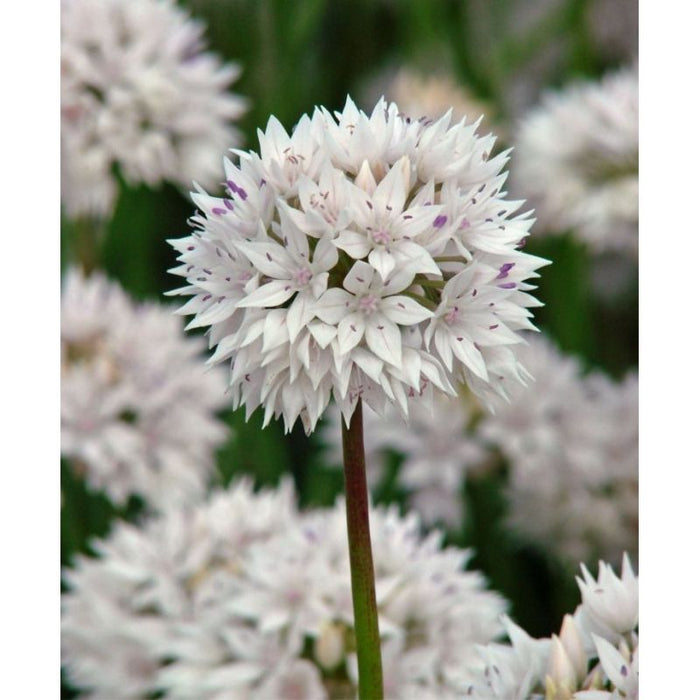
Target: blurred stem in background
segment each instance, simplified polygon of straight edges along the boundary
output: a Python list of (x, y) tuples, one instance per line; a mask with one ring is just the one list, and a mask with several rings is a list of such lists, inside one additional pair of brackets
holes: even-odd
[(63, 252), (64, 264), (78, 264), (83, 270), (86, 275), (101, 267), (102, 257), (101, 250), (107, 231), (107, 222), (102, 219), (86, 216), (64, 223), (63, 228), (66, 247)]

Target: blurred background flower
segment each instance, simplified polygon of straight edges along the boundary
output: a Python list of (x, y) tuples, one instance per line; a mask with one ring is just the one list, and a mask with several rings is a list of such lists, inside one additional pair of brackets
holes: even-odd
[(204, 50), (202, 23), (192, 19), (171, 0), (61, 0), (61, 100), (62, 200), (69, 217), (110, 215), (119, 189), (114, 170), (131, 183), (144, 182), (153, 187), (165, 179), (190, 189), (193, 180), (214, 187), (222, 151), (240, 143), (241, 133), (231, 125), (245, 111), (245, 100), (226, 91), (241, 71), (235, 63), (223, 64), (217, 56)]
[(150, 509), (201, 498), (215, 471), (215, 449), (230, 437), (227, 427), (217, 419), (216, 412), (228, 404), (225, 374), (218, 368), (207, 370), (202, 353), (204, 345), (199, 338), (185, 336), (181, 323), (170, 308), (153, 303), (135, 303), (120, 287), (97, 272), (87, 279), (75, 268), (67, 273), (62, 293), (61, 330), (61, 451), (74, 471), (82, 475), (90, 488), (103, 490), (115, 504), (124, 505), (131, 495), (140, 497)]
[[(174, 698), (301, 698), (353, 697), (356, 691), (352, 605), (344, 505), (300, 513), (294, 503), (293, 488), (288, 481), (276, 490), (254, 493), (250, 482), (244, 479), (195, 507), (170, 509), (139, 527), (119, 523), (108, 539), (93, 543), (99, 558), (81, 558), (66, 576), (62, 629), (64, 662), (71, 681), (102, 698), (148, 697), (155, 693)], [(507, 607), (500, 595), (488, 590), (482, 573), (463, 571), (471, 553), (454, 548), (443, 549), (438, 531), (422, 536), (418, 517), (391, 508), (374, 510), (371, 519), (377, 574), (377, 591), (387, 697), (457, 697), (451, 677), (478, 660), (477, 645), (494, 640), (503, 631), (500, 617)]]

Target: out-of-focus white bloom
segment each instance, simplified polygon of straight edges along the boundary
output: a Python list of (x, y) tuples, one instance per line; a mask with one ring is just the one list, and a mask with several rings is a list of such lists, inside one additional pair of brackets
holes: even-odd
[(108, 215), (114, 204), (117, 186), (112, 170), (115, 165), (129, 182), (155, 185), (165, 180), (190, 188), (193, 179), (214, 187), (223, 150), (238, 143), (241, 135), (230, 124), (246, 110), (243, 99), (225, 91), (241, 72), (235, 64), (222, 65), (217, 57), (204, 51), (203, 26), (191, 18), (171, 0), (61, 0), (61, 99), (62, 199), (68, 216)]
[(546, 545), (549, 550), (575, 561), (617, 557), (625, 550), (634, 554), (637, 549), (638, 500), (638, 378), (632, 372), (621, 382), (615, 382), (598, 372), (585, 375), (579, 362), (574, 357), (562, 355), (546, 338), (531, 337), (521, 359), (534, 376), (534, 388), (515, 395), (510, 404), (501, 406), (494, 415), (486, 415), (476, 430), (484, 440), (498, 447), (509, 461), (508, 494), (511, 526), (520, 534)]
[[(465, 664), (462, 680), (466, 696), (486, 700), (564, 700), (634, 699), (638, 697), (637, 579), (625, 554), (622, 578), (617, 578), (609, 565), (601, 563), (599, 582), (606, 588), (605, 617), (612, 615), (607, 606), (614, 598), (624, 609), (624, 622), (617, 618), (618, 629), (625, 628), (624, 633), (615, 635), (614, 643), (597, 635), (599, 622), (590, 623), (599, 612), (602, 603), (590, 599), (591, 590), (582, 586), (583, 601), (574, 614), (565, 616), (559, 635), (552, 635), (551, 639), (533, 639), (506, 617), (506, 626), (511, 645), (491, 644), (479, 648), (481, 661)], [(596, 584), (588, 574), (592, 586)]]
[[(301, 514), (294, 508), (291, 482), (276, 491), (255, 493), (245, 480), (195, 506), (172, 508), (138, 528), (120, 522), (107, 540), (96, 543), (97, 559), (79, 558), (74, 569), (66, 571), (62, 629), (63, 661), (70, 681), (100, 697), (121, 698), (161, 693), (163, 697), (184, 699), (300, 697), (306, 698), (351, 697), (356, 693), (352, 606), (344, 506)], [(470, 552), (442, 547), (438, 532), (422, 537), (416, 515), (401, 517), (395, 509), (371, 512), (377, 595), (387, 697), (458, 698), (459, 687), (454, 685), (464, 663), (477, 663), (477, 644), (488, 644), (502, 632), (503, 599), (486, 589), (482, 574), (463, 570)]]
[(62, 294), (61, 319), (61, 452), (77, 470), (82, 471), (90, 487), (104, 490), (115, 503), (124, 503), (132, 493), (143, 497), (150, 507), (160, 508), (170, 501), (178, 502), (201, 496), (214, 469), (214, 450), (228, 437), (228, 431), (214, 414), (226, 404), (226, 374), (218, 368), (207, 372), (200, 358), (205, 344), (199, 339), (185, 337), (180, 320), (168, 309), (152, 303), (135, 304), (117, 284), (96, 273), (87, 279), (74, 268), (67, 273)]
[(451, 109), (454, 121), (464, 118), (470, 123), (483, 119), (482, 125), (490, 128), (493, 124), (493, 109), (489, 104), (474, 97), (465, 85), (457, 83), (449, 73), (440, 71), (428, 74), (421, 73), (409, 67), (403, 67), (397, 70), (383, 72), (373, 83), (371, 101), (373, 105), (381, 93), (389, 100), (401, 106), (403, 112), (412, 119), (419, 119), (423, 117), (430, 119), (438, 119)]
[(600, 82), (575, 84), (558, 93), (549, 94), (541, 105), (533, 110), (517, 129), (513, 162), (513, 187), (536, 204), (538, 216), (537, 230), (561, 233), (571, 230), (596, 251), (615, 250), (636, 257), (638, 248), (638, 128), (639, 108), (638, 77), (636, 69), (627, 69), (603, 78)]
[(476, 124), (452, 123), (449, 112), (435, 122), (406, 118), (396, 105), (381, 100), (368, 117), (348, 98), (344, 110), (333, 115), (322, 107), (301, 119), (290, 136), (273, 116), (259, 136), (260, 153), (237, 151), (238, 165), (225, 160), (226, 198), (217, 198), (200, 191), (192, 196), (201, 212), (192, 219), (197, 230), (189, 237), (172, 241), (182, 264), (172, 272), (186, 278), (188, 285), (174, 292), (192, 297), (181, 313), (195, 315), (190, 327), (210, 326), (210, 344), (217, 347), (211, 362), (230, 361), (233, 400), (251, 410), (263, 405), (266, 422), (282, 415), (288, 431), (299, 417), (309, 433), (333, 396), (347, 422), (360, 398), (381, 415), (393, 403), (406, 416), (411, 395), (456, 394), (456, 386), (465, 383), (485, 401), (508, 394), (505, 387), (527, 377), (512, 347), (521, 341), (516, 331), (533, 328), (528, 308), (539, 305), (526, 282), (546, 261), (521, 252), (532, 221), (528, 214), (512, 215), (523, 203), (504, 200), (506, 152), (489, 159), (495, 138), (476, 136)]
[[(464, 513), (463, 488), (468, 472), (482, 464), (489, 454), (475, 436), (466, 431), (471, 416), (467, 402), (461, 398), (439, 396), (431, 403), (422, 402), (411, 407), (409, 419), (405, 419), (398, 410), (389, 410), (382, 418), (369, 409), (363, 414), (365, 449), (369, 484), (374, 487), (381, 482), (390, 453), (398, 453), (402, 459), (397, 483), (407, 491), (410, 504), (427, 524), (439, 522), (450, 527), (460, 527)], [(337, 465), (342, 465), (342, 449), (339, 411), (328, 410), (329, 421), (323, 428), (322, 440), (330, 447), (328, 462)]]

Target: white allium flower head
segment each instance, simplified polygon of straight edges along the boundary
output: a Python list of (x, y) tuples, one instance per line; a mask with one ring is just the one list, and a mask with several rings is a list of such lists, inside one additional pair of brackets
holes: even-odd
[(454, 395), (458, 384), (466, 383), (485, 401), (508, 393), (505, 387), (527, 377), (514, 352), (521, 329), (533, 329), (528, 308), (538, 305), (527, 282), (545, 262), (520, 250), (533, 222), (528, 213), (513, 215), (523, 202), (507, 201), (503, 190), (507, 152), (488, 159), (496, 139), (476, 135), (477, 124), (451, 123), (449, 112), (437, 121), (407, 119), (396, 105), (381, 100), (368, 116), (348, 98), (343, 111), (333, 115), (322, 107), (300, 120), (290, 136), (273, 116), (259, 136), (260, 153), (236, 151), (238, 162), (224, 161), (227, 196), (218, 199), (201, 190), (192, 196), (200, 211), (192, 220), (196, 229), (189, 237), (172, 241), (182, 265), (172, 271), (188, 279), (186, 286), (174, 292), (192, 297), (181, 311), (195, 316), (189, 327), (209, 327), (210, 344), (216, 347), (211, 362), (229, 361), (235, 406), (245, 403), (248, 413), (263, 405), (266, 422), (281, 415), (288, 430), (299, 417), (309, 433), (333, 396), (348, 422), (359, 397), (381, 415), (391, 403), (406, 415), (410, 397), (434, 392)]
[(486, 415), (476, 429), (483, 441), (498, 447), (510, 464), (507, 490), (511, 527), (521, 535), (546, 546), (549, 551), (572, 561), (594, 561), (598, 557), (618, 558), (624, 550), (636, 554), (638, 536), (638, 377), (633, 371), (620, 381), (614, 381), (600, 372), (585, 374), (578, 359), (562, 354), (546, 337), (531, 337), (520, 358), (534, 376), (533, 389), (516, 392), (510, 403), (502, 406), (492, 415)]
[(171, 500), (176, 502), (201, 497), (214, 470), (214, 451), (228, 436), (228, 430), (214, 415), (226, 404), (226, 374), (219, 368), (207, 371), (200, 355), (206, 344), (200, 339), (185, 337), (181, 322), (169, 308), (153, 303), (135, 303), (117, 284), (98, 273), (86, 278), (76, 269), (69, 270), (63, 283), (61, 310), (61, 451), (92, 488), (104, 490), (113, 502), (123, 504), (133, 493), (142, 497), (150, 507), (160, 508)]
[[(107, 539), (94, 544), (98, 558), (79, 557), (74, 569), (66, 571), (62, 623), (63, 662), (70, 681), (99, 697), (122, 698), (161, 693), (164, 698), (303, 698), (353, 697), (356, 692), (352, 600), (343, 502), (330, 509), (301, 513), (294, 507), (291, 481), (272, 491), (254, 493), (249, 481), (239, 481), (224, 491), (212, 493), (209, 501), (169, 510), (138, 527), (120, 522)], [(458, 698), (455, 683), (464, 662), (477, 662), (477, 645), (490, 643), (501, 634), (505, 605), (500, 596), (487, 590), (481, 573), (463, 570), (470, 553), (452, 548), (442, 549), (439, 532), (423, 537), (416, 514), (401, 517), (395, 509), (373, 510), (370, 517), (375, 550), (377, 599), (388, 697)]]
[(203, 25), (191, 18), (171, 0), (61, 0), (61, 99), (62, 199), (68, 216), (108, 215), (114, 204), (117, 187), (112, 171), (115, 165), (129, 182), (155, 185), (164, 180), (189, 188), (194, 179), (212, 187), (217, 183), (219, 157), (225, 147), (238, 144), (241, 134), (231, 125), (245, 110), (245, 100), (225, 91), (241, 71), (235, 64), (222, 64), (215, 55), (204, 51)]
[(514, 189), (535, 204), (538, 216), (537, 229), (561, 234), (569, 230), (597, 251), (613, 250), (636, 258), (638, 247), (638, 195), (639, 107), (638, 74), (636, 68), (629, 68), (606, 76), (598, 82), (576, 83), (557, 93), (551, 93), (524, 119), (516, 133), (513, 166)]

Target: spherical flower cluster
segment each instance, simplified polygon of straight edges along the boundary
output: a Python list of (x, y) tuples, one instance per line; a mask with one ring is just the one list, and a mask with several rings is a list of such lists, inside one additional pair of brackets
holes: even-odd
[(480, 648), (481, 662), (465, 671), (466, 696), (487, 700), (540, 700), (545, 697), (554, 700), (637, 700), (639, 679), (638, 664), (638, 580), (632, 569), (629, 558), (624, 555), (621, 576), (617, 576), (610, 565), (600, 562), (597, 581), (582, 564), (583, 579), (577, 578), (583, 601), (572, 615), (565, 615), (559, 634), (547, 639), (534, 639), (507, 618), (505, 622), (511, 644), (490, 644)]
[[(124, 523), (117, 525), (108, 539), (94, 545), (99, 558), (79, 558), (75, 568), (64, 573), (68, 592), (63, 595), (62, 647), (65, 669), (71, 682), (109, 699), (154, 697), (211, 699), (326, 698), (355, 697), (356, 676), (352, 604), (344, 506), (304, 513), (295, 510), (290, 482), (273, 491), (254, 493), (249, 482), (241, 480), (196, 506), (174, 508), (138, 527)], [(416, 515), (400, 516), (395, 508), (371, 512), (379, 621), (387, 697), (458, 698), (452, 678), (459, 676), (465, 663), (478, 663), (477, 645), (494, 641), (502, 631), (503, 599), (485, 589), (482, 575), (463, 570), (470, 553), (452, 548), (442, 549), (438, 532), (422, 537)]]
[(61, 102), (62, 198), (67, 214), (72, 217), (87, 215), (108, 216), (116, 198), (117, 182), (112, 171), (116, 166), (127, 181), (155, 185), (165, 180), (190, 188), (193, 179), (215, 186), (220, 155), (225, 148), (239, 142), (239, 133), (230, 124), (246, 110), (243, 99), (225, 91), (240, 73), (238, 66), (221, 63), (217, 57), (204, 51), (203, 26), (192, 19), (171, 0), (61, 0)]
[(168, 309), (153, 303), (134, 303), (119, 286), (98, 273), (86, 278), (78, 270), (70, 270), (66, 276), (61, 303), (61, 452), (92, 488), (104, 490), (115, 503), (124, 503), (132, 493), (143, 497), (150, 507), (161, 507), (169, 501), (182, 501), (201, 496), (214, 469), (214, 451), (228, 436), (228, 431), (214, 414), (227, 404), (225, 371), (206, 371), (200, 354), (204, 347), (202, 339), (185, 337), (181, 321)]
[(511, 525), (518, 533), (545, 545), (547, 549), (574, 561), (592, 561), (597, 557), (616, 558), (624, 550), (636, 555), (638, 534), (638, 377), (632, 372), (618, 383), (597, 371), (584, 375), (577, 358), (562, 355), (545, 337), (530, 338), (522, 359), (534, 376), (534, 391), (522, 391), (493, 415), (486, 415), (476, 428), (481, 439), (498, 447), (509, 462), (508, 500)]
[[(383, 418), (369, 410), (364, 413), (364, 437), (369, 484), (374, 487), (380, 484), (393, 453), (401, 456), (401, 462), (396, 481), (399, 486), (407, 492), (409, 502), (426, 523), (438, 523), (454, 528), (461, 526), (465, 507), (463, 495), (465, 480), (470, 472), (482, 466), (490, 455), (474, 434), (468, 432), (467, 428), (473, 413), (464, 397), (439, 396), (430, 404), (420, 402), (411, 409), (408, 422), (396, 409), (390, 409)], [(324, 425), (322, 440), (330, 447), (329, 462), (335, 465), (342, 464), (340, 413), (330, 410), (328, 423)]]
[(638, 162), (639, 138), (638, 134), (639, 104), (638, 77), (636, 69), (627, 69), (603, 78), (600, 82), (575, 84), (559, 93), (550, 94), (521, 124), (516, 134), (513, 167), (514, 186), (522, 195), (532, 199), (537, 209), (539, 229), (556, 233), (572, 232), (596, 251), (616, 251), (636, 257), (638, 248)]
[(192, 219), (196, 229), (188, 238), (172, 241), (182, 264), (173, 272), (187, 278), (188, 285), (174, 292), (192, 296), (181, 312), (196, 315), (190, 326), (210, 326), (210, 344), (217, 346), (211, 361), (230, 361), (234, 405), (245, 404), (249, 412), (264, 405), (265, 421), (282, 415), (288, 430), (299, 417), (310, 433), (333, 395), (347, 422), (360, 397), (380, 415), (391, 402), (406, 414), (409, 398), (418, 394), (455, 393), (455, 385), (465, 383), (486, 400), (505, 393), (504, 385), (525, 376), (512, 347), (521, 341), (517, 331), (532, 327), (528, 307), (538, 305), (527, 282), (545, 262), (520, 250), (532, 221), (527, 214), (511, 216), (522, 203), (506, 201), (504, 192), (506, 152), (489, 159), (495, 138), (476, 136), (475, 125), (451, 124), (450, 112), (435, 122), (405, 118), (396, 105), (380, 101), (368, 117), (348, 99), (343, 112), (333, 115), (321, 107), (299, 121), (291, 137), (273, 116), (259, 136), (261, 154), (238, 152), (239, 165), (225, 160), (227, 195), (220, 199), (201, 192), (192, 195), (201, 212)]

